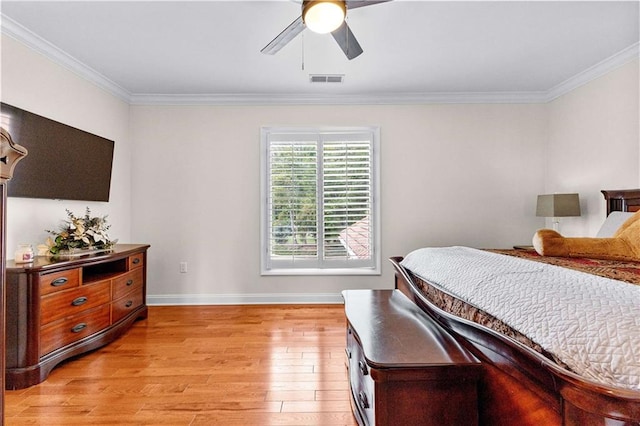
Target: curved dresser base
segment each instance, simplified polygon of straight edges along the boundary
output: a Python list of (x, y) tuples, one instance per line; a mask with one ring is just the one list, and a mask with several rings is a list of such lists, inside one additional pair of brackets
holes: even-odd
[(14, 390), (26, 388), (42, 382), (47, 379), (52, 370), (61, 363), (76, 356), (98, 349), (116, 340), (126, 333), (136, 320), (147, 319), (148, 308), (145, 306), (140, 308), (129, 316), (118, 323), (96, 334), (57, 350), (42, 358), (39, 363), (23, 368), (6, 368), (6, 390)]
[(122, 244), (114, 247), (112, 251), (70, 258), (38, 258), (31, 264), (16, 264), (11, 261), (7, 266), (6, 308), (7, 306), (5, 388), (10, 390), (21, 389), (43, 382), (55, 367), (66, 360), (109, 344), (123, 335), (137, 320), (147, 318), (148, 310), (146, 303), (146, 253), (149, 245)]

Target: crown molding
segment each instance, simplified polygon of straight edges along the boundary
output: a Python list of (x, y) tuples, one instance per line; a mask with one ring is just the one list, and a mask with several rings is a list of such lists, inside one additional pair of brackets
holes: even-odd
[(631, 61), (640, 57), (640, 43), (636, 43), (600, 62), (546, 91), (520, 92), (444, 92), (360, 94), (347, 95), (333, 94), (188, 94), (134, 94), (73, 57), (5, 15), (0, 13), (2, 33), (22, 43), (51, 60), (131, 105), (235, 105), (364, 105), (421, 104), (518, 104), (547, 103)]
[(131, 101), (129, 92), (120, 86), (59, 48), (3, 14), (0, 14), (1, 29), (2, 34), (10, 37), (18, 41), (57, 64), (85, 79), (102, 89), (128, 103)]
[(201, 94), (194, 95), (148, 94), (131, 94), (131, 105), (286, 105), (381, 105), (404, 104), (474, 104), (487, 103), (491, 104), (504, 103), (536, 103), (545, 102), (547, 92), (443, 92), (441, 93), (389, 93), (366, 95), (343, 95), (335, 94), (329, 95), (307, 94)]
[(547, 93), (547, 98), (546, 102), (550, 102), (557, 98), (574, 90), (622, 66), (631, 61), (640, 57), (640, 43), (637, 42), (632, 45), (581, 72), (550, 89)]

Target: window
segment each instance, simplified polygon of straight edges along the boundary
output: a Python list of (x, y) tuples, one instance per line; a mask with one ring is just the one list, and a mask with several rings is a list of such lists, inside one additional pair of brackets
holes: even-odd
[(298, 129), (262, 128), (261, 135), (262, 149), (261, 264), (262, 274), (380, 274), (379, 238), (378, 161), (379, 128), (365, 127), (342, 129)]

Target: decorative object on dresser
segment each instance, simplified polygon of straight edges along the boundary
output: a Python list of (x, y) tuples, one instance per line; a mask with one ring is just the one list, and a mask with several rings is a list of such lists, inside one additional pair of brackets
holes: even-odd
[(558, 231), (559, 229), (559, 217), (576, 217), (581, 215), (579, 199), (579, 194), (575, 193), (569, 194), (554, 194), (538, 195), (537, 199), (536, 216), (541, 217), (549, 217), (553, 218), (553, 230)]
[(92, 217), (88, 206), (83, 217), (78, 217), (68, 209), (66, 210), (68, 218), (60, 228), (59, 231), (46, 230), (56, 238), (48, 238), (46, 244), (49, 248), (49, 252), (54, 255), (60, 255), (71, 256), (87, 254), (93, 252), (106, 251), (110, 250), (117, 241), (111, 241), (107, 233), (110, 227), (107, 223), (106, 216), (96, 217)]
[(23, 147), (15, 143), (7, 130), (0, 126), (0, 260), (0, 300), (0, 425), (4, 425), (4, 412), (5, 366), (5, 339), (6, 305), (5, 301), (6, 277), (5, 264), (4, 260), (6, 257), (6, 235), (5, 237), (6, 217), (7, 181), (11, 179), (13, 175), (13, 171), (17, 163), (27, 155), (27, 150)]
[(34, 258), (34, 252), (32, 246), (29, 244), (20, 244), (14, 254), (14, 261), (17, 265), (17, 263), (29, 263), (33, 262)]
[(20, 389), (42, 382), (56, 365), (69, 358), (103, 346), (117, 339), (138, 319), (147, 318), (146, 293), (146, 270), (148, 245), (118, 244), (109, 252), (73, 258), (38, 257), (29, 265), (17, 265), (10, 260), (7, 265), (6, 389)]
[(345, 314), (348, 322), (346, 350), (353, 411), (359, 425), (473, 425), (478, 423), (477, 385), (481, 372), (481, 363), (434, 321), (398, 290), (347, 290), (342, 292), (345, 303)]

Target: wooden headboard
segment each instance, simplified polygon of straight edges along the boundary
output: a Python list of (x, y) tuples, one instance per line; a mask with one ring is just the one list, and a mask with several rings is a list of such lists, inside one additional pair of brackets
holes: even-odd
[(640, 189), (632, 189), (628, 190), (603, 190), (601, 191), (605, 197), (607, 210), (607, 217), (612, 211), (635, 212), (640, 210)]

